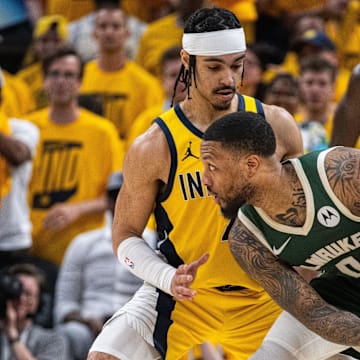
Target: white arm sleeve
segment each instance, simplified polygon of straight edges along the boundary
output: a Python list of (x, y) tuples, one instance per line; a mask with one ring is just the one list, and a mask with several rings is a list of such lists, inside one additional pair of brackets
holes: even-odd
[(172, 295), (171, 290), (171, 282), (174, 275), (175, 275), (176, 269), (163, 261), (143, 239), (138, 237), (130, 237), (119, 244), (117, 251), (117, 255), (120, 263), (126, 266), (129, 271), (138, 277), (169, 294)]

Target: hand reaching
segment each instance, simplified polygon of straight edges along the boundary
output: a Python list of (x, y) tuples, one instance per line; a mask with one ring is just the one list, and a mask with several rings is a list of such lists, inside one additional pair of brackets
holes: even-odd
[(206, 263), (209, 257), (209, 254), (204, 254), (199, 258), (189, 264), (180, 265), (176, 271), (175, 275), (172, 280), (171, 286), (171, 290), (174, 297), (178, 300), (193, 300), (194, 296), (196, 295), (196, 291), (191, 289), (190, 287), (196, 277), (197, 272), (200, 266)]

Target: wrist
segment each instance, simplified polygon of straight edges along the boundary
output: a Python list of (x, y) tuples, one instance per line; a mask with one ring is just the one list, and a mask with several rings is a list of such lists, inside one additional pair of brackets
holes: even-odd
[(20, 341), (20, 336), (18, 335), (14, 336), (8, 336), (8, 341), (10, 345), (12, 345)]

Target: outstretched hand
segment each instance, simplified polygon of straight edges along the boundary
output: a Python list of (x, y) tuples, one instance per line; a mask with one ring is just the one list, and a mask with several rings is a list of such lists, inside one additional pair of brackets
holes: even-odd
[(172, 280), (171, 286), (171, 290), (174, 297), (178, 300), (193, 300), (194, 296), (196, 295), (196, 291), (190, 288), (191, 285), (195, 279), (199, 267), (206, 263), (210, 255), (206, 253), (196, 260), (188, 264), (184, 264), (179, 266), (176, 271), (175, 275)]

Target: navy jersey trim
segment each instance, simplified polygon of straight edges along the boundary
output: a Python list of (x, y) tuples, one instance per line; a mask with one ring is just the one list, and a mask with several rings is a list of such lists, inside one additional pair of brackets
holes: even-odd
[(245, 111), (245, 102), (243, 96), (241, 94), (237, 93), (238, 99), (238, 111)]
[(175, 175), (177, 167), (177, 153), (175, 143), (173, 138), (167, 126), (163, 120), (159, 117), (154, 120), (154, 122), (161, 128), (164, 133), (168, 143), (171, 157), (171, 163), (169, 176), (167, 185), (164, 193), (160, 194), (157, 199), (157, 201), (161, 202), (166, 200), (170, 194), (173, 184), (175, 180)]
[(262, 103), (261, 102), (261, 101), (255, 98), (256, 108), (257, 108), (257, 112), (265, 118), (265, 115)]
[(201, 138), (203, 137), (203, 132), (196, 128), (189, 120), (185, 115), (178, 104), (177, 104), (174, 109), (174, 110), (176, 114), (180, 120), (184, 125), (187, 129), (197, 136)]

